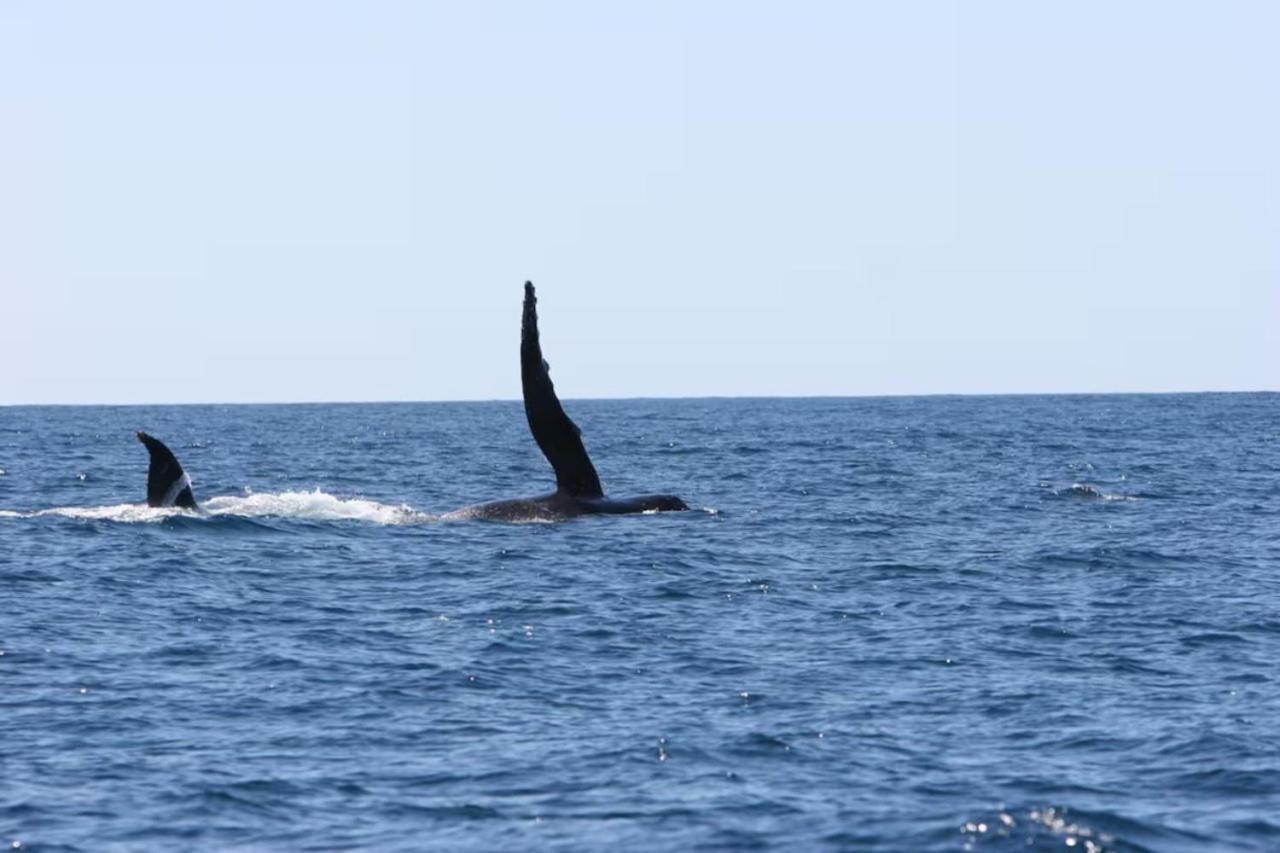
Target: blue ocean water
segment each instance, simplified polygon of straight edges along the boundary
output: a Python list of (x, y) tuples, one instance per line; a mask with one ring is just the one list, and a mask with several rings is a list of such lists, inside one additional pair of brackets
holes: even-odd
[[(431, 521), (430, 515), (482, 500), (540, 493), (552, 482), (516, 403), (153, 407), (21, 407), (0, 409), (0, 844), (29, 850), (418, 849), (1280, 850), (1280, 836), (1280, 395), (569, 401), (609, 493), (676, 492), (701, 510), (687, 513), (578, 519), (553, 525)], [(147, 460), (134, 429), (162, 437), (186, 465), (208, 514), (142, 507)]]

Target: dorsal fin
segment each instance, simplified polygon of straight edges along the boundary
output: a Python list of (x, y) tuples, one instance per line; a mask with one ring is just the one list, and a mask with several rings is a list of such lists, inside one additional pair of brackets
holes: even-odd
[(152, 507), (176, 506), (195, 510), (197, 505), (192, 492), (190, 479), (172, 452), (161, 441), (139, 430), (135, 435), (148, 449), (150, 457), (147, 487), (147, 504)]
[(598, 476), (583, 445), (578, 427), (565, 413), (556, 395), (549, 373), (549, 366), (543, 358), (540, 345), (534, 286), (526, 281), (524, 294), (521, 352), (523, 398), (527, 418), (533, 437), (555, 471), (558, 489), (575, 497), (593, 498), (603, 496)]

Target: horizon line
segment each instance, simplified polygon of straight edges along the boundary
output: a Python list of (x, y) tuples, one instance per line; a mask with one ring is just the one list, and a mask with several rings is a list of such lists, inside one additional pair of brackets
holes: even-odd
[[(566, 397), (565, 401), (590, 402), (736, 400), (890, 399), (974, 397), (979, 398), (1002, 397), (1088, 397), (1111, 396), (1175, 396), (1240, 394), (1244, 395), (1279, 394), (1280, 389), (1257, 389), (1138, 391), (1057, 391), (881, 393), (877, 394), (753, 394), (738, 395), (718, 394), (675, 396), (644, 395), (609, 397)], [(182, 406), (253, 406), (388, 405), (520, 403), (522, 398), (495, 398), (461, 399), (297, 400), (225, 401), (50, 403), (0, 403), (0, 408), (35, 408), (108, 407), (112, 408)]]

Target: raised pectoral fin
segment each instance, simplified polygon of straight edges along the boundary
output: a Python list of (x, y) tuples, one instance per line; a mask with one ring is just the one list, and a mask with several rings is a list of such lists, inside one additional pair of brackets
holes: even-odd
[(579, 429), (563, 410), (549, 375), (549, 366), (542, 356), (538, 326), (535, 291), (531, 282), (525, 282), (521, 350), (522, 386), (526, 415), (534, 439), (555, 471), (558, 489), (576, 497), (599, 497), (602, 491), (598, 476), (581, 440)]

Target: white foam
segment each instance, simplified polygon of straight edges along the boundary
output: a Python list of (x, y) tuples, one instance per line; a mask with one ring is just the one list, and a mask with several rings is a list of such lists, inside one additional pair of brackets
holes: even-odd
[(201, 504), (202, 509), (211, 516), (231, 515), (247, 517), (283, 517), (322, 521), (351, 520), (382, 524), (404, 524), (434, 520), (433, 516), (419, 512), (404, 504), (394, 506), (357, 498), (343, 499), (317, 489), (313, 491), (289, 491), (278, 493), (257, 493), (240, 496), (225, 496), (210, 498)]
[(110, 506), (60, 507), (28, 512), (16, 512), (4, 511), (5, 517), (20, 517), (27, 518), (45, 516), (57, 516), (90, 520), (104, 520), (130, 523), (159, 521), (172, 516), (191, 512), (174, 507), (153, 508), (143, 504), (121, 504)]
[(436, 520), (432, 515), (419, 512), (406, 505), (393, 506), (362, 499), (343, 499), (317, 489), (309, 492), (297, 491), (214, 497), (201, 503), (201, 510), (195, 511), (174, 507), (150, 507), (143, 504), (123, 504), (111, 506), (60, 507), (28, 512), (0, 510), (0, 518), (26, 518), (42, 516), (58, 516), (90, 520), (103, 520), (127, 523), (154, 522), (177, 516), (186, 516), (195, 518), (224, 516), (292, 518), (320, 521), (352, 520), (380, 524), (398, 524), (419, 523)]

